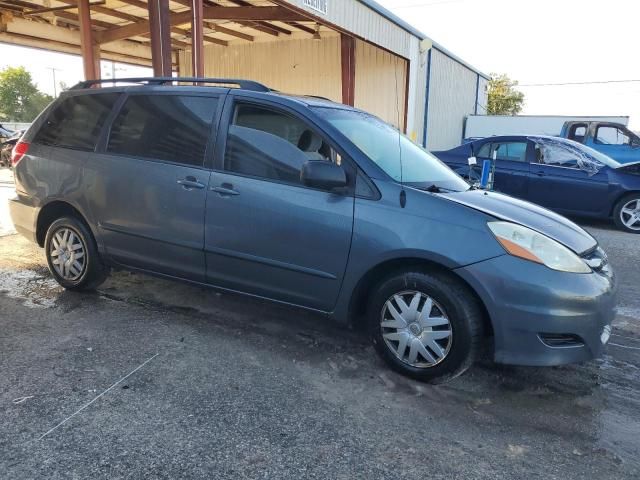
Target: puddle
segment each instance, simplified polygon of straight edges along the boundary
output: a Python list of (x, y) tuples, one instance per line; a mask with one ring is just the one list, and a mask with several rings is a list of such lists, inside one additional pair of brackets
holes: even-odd
[(56, 281), (51, 278), (35, 271), (26, 269), (17, 271), (4, 269), (0, 268), (0, 293), (4, 294), (12, 298), (23, 300), (23, 304), (30, 308), (49, 308), (55, 306), (57, 300), (59, 296), (64, 290)]

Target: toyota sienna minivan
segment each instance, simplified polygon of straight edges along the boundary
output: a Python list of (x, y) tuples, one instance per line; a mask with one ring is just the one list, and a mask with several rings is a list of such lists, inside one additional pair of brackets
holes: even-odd
[(99, 82), (84, 82), (64, 93), (43, 112), (13, 150), (16, 196), (9, 204), (16, 229), (43, 248), (52, 276), (70, 291), (97, 288), (112, 267), (131, 269), (303, 307), (366, 331), (382, 358), (394, 369), (421, 381), (441, 381), (464, 372), (481, 352), (489, 350), (497, 363), (547, 366), (587, 360), (600, 355), (609, 338), (614, 310), (614, 277), (606, 256), (593, 237), (570, 221), (546, 209), (501, 194), (474, 189), (440, 161), (376, 117), (359, 110), (316, 97), (284, 95), (255, 82), (242, 80), (149, 78), (121, 80), (116, 86), (99, 88)]

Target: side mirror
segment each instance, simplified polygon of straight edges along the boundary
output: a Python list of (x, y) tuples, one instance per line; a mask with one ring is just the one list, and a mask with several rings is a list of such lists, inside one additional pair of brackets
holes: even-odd
[(331, 190), (347, 186), (347, 178), (344, 169), (340, 166), (328, 161), (322, 160), (309, 160), (303, 164), (300, 176), (301, 183), (309, 187), (327, 190)]

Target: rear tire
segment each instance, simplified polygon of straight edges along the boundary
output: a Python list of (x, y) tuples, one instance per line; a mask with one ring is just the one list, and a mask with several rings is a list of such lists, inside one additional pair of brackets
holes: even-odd
[(50, 272), (59, 284), (68, 290), (81, 291), (93, 290), (105, 281), (108, 274), (108, 270), (102, 261), (98, 252), (95, 240), (91, 232), (86, 225), (75, 217), (69, 216), (60, 218), (52, 223), (48, 228), (44, 243), (45, 253)]
[(635, 192), (628, 195), (619, 200), (614, 209), (613, 216), (614, 221), (617, 227), (622, 230), (631, 233), (640, 234), (640, 193)]
[(405, 272), (393, 275), (379, 283), (370, 296), (367, 323), (370, 337), (379, 355), (393, 370), (417, 380), (433, 383), (441, 383), (460, 375), (469, 368), (479, 355), (483, 338), (483, 311), (475, 295), (460, 281), (451, 274), (435, 272)]

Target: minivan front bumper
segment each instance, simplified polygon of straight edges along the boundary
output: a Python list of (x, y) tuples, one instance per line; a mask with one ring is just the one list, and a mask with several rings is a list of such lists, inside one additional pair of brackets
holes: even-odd
[(585, 361), (601, 355), (608, 340), (615, 311), (616, 282), (609, 266), (600, 272), (581, 274), (559, 272), (538, 264), (507, 255), (494, 258), (454, 270), (472, 286), (479, 295), (487, 308), (493, 327), (495, 349), (494, 356), (496, 362), (516, 365), (549, 366)]

